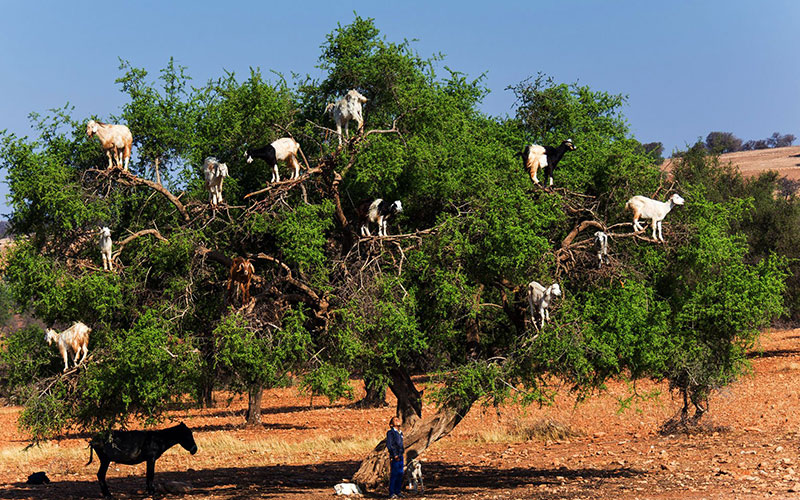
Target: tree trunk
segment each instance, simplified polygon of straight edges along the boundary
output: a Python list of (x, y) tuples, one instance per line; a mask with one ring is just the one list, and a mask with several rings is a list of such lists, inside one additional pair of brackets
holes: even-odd
[(215, 406), (215, 402), (213, 398), (213, 380), (209, 379), (204, 381), (201, 388), (200, 401), (201, 407), (208, 408), (212, 408)]
[(246, 425), (251, 426), (259, 425), (262, 423), (261, 418), (261, 403), (262, 401), (263, 389), (261, 385), (255, 385), (250, 387), (248, 394), (248, 407), (246, 415)]
[(403, 428), (411, 428), (414, 424), (422, 415), (422, 399), (423, 391), (418, 391), (408, 373), (404, 368), (400, 367), (390, 370), (390, 374), (392, 381), (389, 386), (397, 399), (397, 409), (396, 414), (402, 421)]
[[(423, 421), (417, 421), (416, 425), (411, 428), (404, 426), (404, 441), (407, 459), (421, 455), (430, 445), (449, 434), (466, 415), (473, 404), (468, 403), (457, 409), (443, 409), (432, 417)], [(389, 456), (387, 452), (384, 438), (362, 462), (358, 470), (353, 476), (352, 481), (366, 489), (374, 488), (384, 482), (389, 470)]]
[(335, 204), (335, 214), (342, 228), (343, 241), (342, 244), (342, 255), (345, 256), (356, 242), (357, 238), (351, 226), (349, 221), (345, 215), (342, 206), (339, 188), (343, 178), (338, 172), (334, 171), (332, 172), (333, 178), (331, 184), (331, 189), (333, 200)]
[(360, 408), (379, 408), (387, 406), (385, 399), (386, 395), (386, 387), (376, 387), (371, 380), (365, 377), (364, 381), (365, 385), (366, 395), (360, 401), (356, 402), (354, 406)]

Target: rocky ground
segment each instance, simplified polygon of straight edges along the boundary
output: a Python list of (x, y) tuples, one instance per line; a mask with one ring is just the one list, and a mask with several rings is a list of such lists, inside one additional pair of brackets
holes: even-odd
[[(752, 353), (754, 373), (714, 397), (711, 402), (712, 419), (705, 431), (694, 435), (660, 433), (661, 426), (681, 408), (662, 385), (640, 384), (635, 388), (640, 396), (661, 392), (622, 411), (619, 400), (629, 395), (632, 388), (622, 383), (610, 385), (605, 393), (579, 404), (564, 395), (552, 408), (474, 408), (453, 434), (435, 445), (423, 457), (426, 494), (412, 497), (434, 499), (611, 498), (615, 499), (730, 498), (800, 498), (800, 330), (779, 330), (766, 333), (759, 348)], [(334, 484), (354, 474), (360, 458), (382, 437), (392, 409), (362, 410), (317, 399), (311, 409), (309, 398), (289, 388), (265, 392), (262, 429), (242, 428), (244, 401), (235, 398), (228, 406), (223, 394), (217, 409), (177, 411), (172, 415), (195, 429), (199, 451), (194, 457), (178, 447), (169, 451), (157, 462), (156, 482), (179, 481), (190, 485), (188, 494), (161, 493), (162, 498), (215, 499), (279, 498), (297, 500), (332, 497)], [(0, 499), (60, 499), (100, 497), (95, 464), (87, 466), (86, 436), (74, 433), (42, 447), (23, 451), (27, 441), (14, 425), (19, 407), (0, 408)], [(144, 466), (112, 466), (108, 476), (110, 488), (117, 498), (144, 498)], [(28, 473), (45, 470), (53, 483), (40, 486), (25, 485)], [(385, 490), (368, 495), (385, 497)]]

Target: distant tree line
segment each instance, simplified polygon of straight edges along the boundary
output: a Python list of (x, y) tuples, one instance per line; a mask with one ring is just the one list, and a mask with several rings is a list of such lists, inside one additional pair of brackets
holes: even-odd
[(713, 131), (706, 136), (705, 146), (708, 151), (713, 154), (719, 154), (740, 151), (756, 150), (791, 146), (796, 139), (795, 135), (791, 134), (782, 134), (775, 132), (769, 137), (765, 139), (743, 141), (732, 133), (728, 132)]

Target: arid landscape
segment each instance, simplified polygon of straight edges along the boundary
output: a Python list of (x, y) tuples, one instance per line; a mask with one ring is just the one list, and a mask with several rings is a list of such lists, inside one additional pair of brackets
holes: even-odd
[[(561, 397), (552, 408), (474, 408), (453, 434), (433, 446), (423, 458), (426, 492), (418, 498), (441, 499), (468, 498), (488, 499), (557, 498), (787, 498), (800, 497), (800, 329), (769, 330), (751, 356), (754, 372), (711, 398), (712, 425), (704, 433), (671, 435), (659, 432), (663, 423), (678, 412), (680, 406), (663, 385), (637, 384), (636, 391), (643, 395), (659, 389), (661, 395), (621, 411), (619, 399), (629, 394), (629, 387), (622, 383), (610, 384), (606, 392), (577, 405), (569, 397)], [(309, 399), (290, 388), (270, 391), (264, 395), (263, 428), (249, 429), (242, 427), (244, 401), (221, 402), (216, 409), (173, 412), (172, 417), (193, 427), (200, 452), (193, 456), (176, 446), (157, 463), (156, 482), (179, 481), (191, 484), (191, 492), (183, 495), (165, 494), (166, 498), (213, 499), (277, 498), (294, 499), (326, 498), (333, 495), (333, 485), (353, 475), (360, 458), (381, 438), (393, 409), (359, 410), (342, 403), (328, 406), (318, 398), (311, 409)], [(75, 434), (24, 452), (26, 437), (15, 430), (18, 407), (0, 409), (0, 499), (60, 499), (100, 497), (95, 477), (97, 462), (87, 467), (86, 436)], [(109, 472), (109, 487), (118, 498), (144, 497), (144, 466), (112, 466)], [(53, 483), (37, 487), (24, 484), (28, 474), (45, 470)], [(386, 491), (375, 491), (367, 496), (384, 497)]]
[(155, 499), (215, 500), (352, 498), (442, 500), (659, 500), (800, 499), (800, 156), (796, 65), (786, 64), (786, 53), (800, 44), (800, 2), (678, 2), (523, 2), (477, 5), (394, 2), (176, 2), (86, 4), (6, 2), (0, 21), (7, 39), (26, 41), (6, 51), (0, 106), (0, 324), (0, 500)]
[[(737, 167), (745, 177), (753, 176), (767, 170), (777, 171), (780, 175), (792, 180), (800, 180), (800, 146), (791, 146), (793, 147), (776, 148), (720, 154), (720, 164), (730, 163)], [(663, 163), (663, 168), (668, 169), (673, 160), (669, 159)]]

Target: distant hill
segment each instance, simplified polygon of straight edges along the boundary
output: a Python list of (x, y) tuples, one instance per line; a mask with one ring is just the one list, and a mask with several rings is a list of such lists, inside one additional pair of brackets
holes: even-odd
[[(792, 180), (800, 180), (800, 145), (791, 147), (767, 149), (727, 153), (720, 156), (721, 164), (732, 163), (746, 177), (755, 176), (764, 171), (773, 170)], [(673, 159), (668, 159), (662, 165), (662, 169), (670, 171)]]
[(8, 221), (4, 220), (0, 220), (0, 238), (4, 238), (10, 227), (10, 223)]

